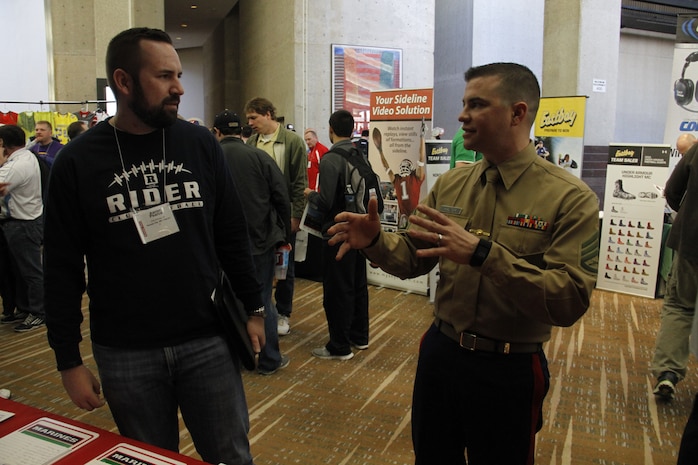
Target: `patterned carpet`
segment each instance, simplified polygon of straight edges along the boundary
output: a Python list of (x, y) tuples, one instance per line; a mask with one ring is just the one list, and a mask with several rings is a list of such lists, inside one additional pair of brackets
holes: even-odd
[[(410, 434), (411, 391), (419, 338), (431, 321), (432, 306), (426, 297), (383, 288), (371, 287), (371, 347), (347, 362), (318, 360), (309, 351), (326, 343), (327, 331), (322, 304), (322, 286), (316, 282), (298, 279), (291, 334), (281, 339), (282, 350), (292, 358), (289, 367), (268, 378), (251, 372), (244, 375), (251, 422), (250, 439), (256, 465), (297, 464), (388, 465), (413, 463)], [(676, 399), (669, 404), (656, 402), (652, 393), (653, 381), (648, 369), (661, 309), (661, 301), (596, 290), (589, 313), (572, 328), (556, 329), (546, 347), (552, 379), (550, 392), (546, 400), (544, 429), (538, 434), (537, 465), (590, 464), (674, 465), (683, 427), (698, 388), (695, 360), (691, 361), (688, 377), (679, 387)], [(114, 431), (114, 426), (107, 408), (88, 413), (75, 409), (65, 395), (43, 329), (23, 334), (14, 333), (10, 324), (0, 326), (0, 387), (11, 388), (14, 400)], [(182, 428), (181, 452), (197, 457), (186, 430)], [(82, 345), (87, 365), (94, 365), (87, 341)]]

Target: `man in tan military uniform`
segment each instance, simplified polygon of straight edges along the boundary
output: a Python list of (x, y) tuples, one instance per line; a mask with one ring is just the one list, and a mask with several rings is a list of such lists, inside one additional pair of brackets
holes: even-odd
[(470, 465), (486, 463), (533, 464), (535, 435), (542, 425), (542, 404), (550, 383), (542, 342), (549, 340), (552, 326), (570, 326), (586, 312), (595, 282), (598, 253), (598, 199), (591, 189), (575, 176), (537, 156), (529, 135), (538, 107), (540, 91), (536, 77), (525, 67), (511, 63), (499, 63), (472, 68), (467, 72), (463, 111), (459, 117), (464, 131), (464, 147), (483, 153), (483, 161), (444, 173), (410, 219), (411, 227), (406, 233), (383, 233), (374, 205), (367, 215), (338, 214), (336, 225), (328, 231), (334, 243), (343, 242), (338, 257), (350, 248), (362, 249), (368, 258), (386, 271), (404, 279), (426, 273), (439, 263), (440, 277), (435, 298), (435, 320), (422, 341), (414, 388), (412, 422), (416, 464), (464, 464), (466, 453)]

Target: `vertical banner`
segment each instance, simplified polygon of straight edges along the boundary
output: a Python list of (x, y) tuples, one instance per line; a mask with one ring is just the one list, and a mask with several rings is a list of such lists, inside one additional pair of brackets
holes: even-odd
[(663, 183), (667, 176), (671, 149), (665, 145), (649, 145), (613, 144), (609, 148), (604, 204), (604, 212), (600, 234), (600, 252), (597, 288), (654, 298), (661, 250), (664, 210)]
[[(382, 91), (371, 92), (370, 103), (370, 115), (371, 127), (369, 137), (369, 158), (375, 172), (380, 176), (384, 201), (384, 212), (381, 219), (385, 230), (392, 231), (404, 230), (408, 225), (408, 218), (423, 197), (427, 195), (426, 144), (427, 128), (431, 128), (433, 96), (433, 89), (395, 89)], [(427, 294), (427, 277), (423, 276), (408, 280), (402, 280), (387, 274), (381, 270), (368, 267), (368, 283)]]
[[(427, 192), (431, 190), (439, 176), (449, 170), (450, 166), (451, 150), (451, 140), (426, 140), (427, 166), (427, 177), (426, 181)], [(438, 281), (439, 273), (438, 263), (435, 268), (429, 273), (429, 298), (430, 302), (434, 302), (435, 298), (435, 292)]]
[(564, 168), (581, 179), (583, 153), (584, 149), (584, 132), (586, 97), (581, 95), (572, 97), (551, 97), (541, 98), (534, 131), (536, 151), (538, 155)]
[[(674, 48), (674, 55), (671, 75), (673, 80), (672, 84), (671, 99), (667, 109), (667, 114), (664, 138), (664, 143), (672, 146), (672, 151), (668, 176), (680, 158), (679, 154), (675, 147), (678, 137), (682, 134), (688, 133), (698, 136), (698, 101), (696, 97), (696, 83), (698, 79), (698, 64), (694, 64), (698, 59), (698, 15), (678, 15), (677, 20), (676, 42)], [(663, 180), (661, 184), (663, 186), (666, 180)]]

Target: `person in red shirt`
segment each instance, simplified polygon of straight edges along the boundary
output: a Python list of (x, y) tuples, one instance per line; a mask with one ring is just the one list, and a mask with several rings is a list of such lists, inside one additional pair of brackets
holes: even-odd
[(319, 191), (319, 166), (321, 158), (328, 150), (328, 148), (319, 142), (317, 134), (314, 129), (309, 128), (304, 131), (304, 139), (309, 149), (308, 156), (308, 187), (315, 191)]

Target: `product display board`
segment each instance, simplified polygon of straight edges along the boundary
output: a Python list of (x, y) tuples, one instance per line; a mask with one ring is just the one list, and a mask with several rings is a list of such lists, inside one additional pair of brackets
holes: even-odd
[(12, 401), (0, 398), (0, 465), (105, 465), (127, 464), (150, 465), (205, 465), (202, 461), (126, 438), (117, 434)]
[(581, 177), (584, 146), (585, 112), (586, 96), (576, 96), (574, 97), (549, 97), (541, 98), (534, 129), (536, 151), (539, 156), (562, 167), (579, 178)]
[(597, 288), (653, 298), (655, 293), (661, 249), (665, 201), (662, 190), (668, 174), (671, 147), (664, 145), (649, 145), (611, 144), (609, 150), (602, 225), (600, 233), (600, 250)]
[[(408, 218), (423, 197), (427, 194), (426, 145), (426, 136), (430, 131), (432, 116), (433, 89), (396, 89), (383, 91), (371, 92), (370, 102), (371, 108), (371, 126), (369, 140), (369, 156), (373, 169), (381, 179), (381, 189), (384, 200), (384, 210), (381, 216), (381, 222), (384, 230), (393, 232), (405, 229), (408, 225)], [(425, 294), (428, 288), (428, 276), (422, 276), (406, 281), (388, 274), (379, 269), (368, 266), (368, 283)]]

